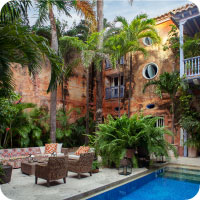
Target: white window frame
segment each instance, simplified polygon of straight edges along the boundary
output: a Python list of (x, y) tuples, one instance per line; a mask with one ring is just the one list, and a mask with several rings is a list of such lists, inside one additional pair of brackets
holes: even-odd
[[(157, 75), (159, 71), (159, 69), (158, 65), (152, 62), (147, 64), (146, 64), (144, 68), (143, 69), (143, 76), (144, 78), (149, 80), (155, 78)], [(146, 73), (145, 75), (146, 70), (149, 65), (155, 65), (157, 69), (157, 73), (152, 77), (150, 78), (146, 77)]]
[(156, 127), (164, 127), (165, 125), (164, 121), (164, 117), (163, 116), (159, 116), (159, 118), (156, 123)]
[[(149, 37), (144, 37), (143, 40), (143, 44), (146, 46), (151, 46), (153, 43), (152, 39)], [(147, 44), (145, 40), (147, 39), (145, 38), (149, 38), (151, 40), (150, 44)]]

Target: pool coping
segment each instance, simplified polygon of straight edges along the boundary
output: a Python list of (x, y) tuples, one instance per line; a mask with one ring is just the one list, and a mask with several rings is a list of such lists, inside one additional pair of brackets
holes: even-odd
[(176, 167), (175, 166), (184, 168), (188, 168), (199, 169), (200, 171), (200, 167), (192, 165), (169, 163), (171, 162), (166, 162), (161, 164), (153, 166), (154, 167), (146, 170), (147, 171), (139, 172), (139, 173), (128, 177), (121, 180), (116, 181), (99, 187), (93, 189), (89, 191), (84, 192), (77, 195), (75, 195), (71, 197), (66, 198), (63, 200), (82, 200), (87, 199), (93, 197), (102, 193), (110, 190), (120, 186), (124, 184), (126, 184), (132, 181), (136, 180), (154, 172), (165, 167), (170, 166)]
[(121, 185), (130, 181), (132, 181), (138, 178), (148, 174), (149, 172), (149, 171), (147, 168), (145, 171), (137, 173), (137, 174), (130, 176), (121, 180), (116, 181), (102, 186), (96, 188), (89, 191), (84, 192), (77, 195), (75, 195), (71, 197), (66, 198), (63, 200), (77, 200), (89, 198), (93, 196), (96, 196), (97, 194), (105, 191), (115, 187)]
[[(129, 176), (130, 180), (123, 180), (123, 182), (121, 181), (117, 181), (121, 183), (112, 186), (101, 191), (99, 191), (93, 194), (91, 194), (87, 196), (84, 197), (91, 198), (98, 195), (113, 189), (117, 187), (121, 187), (120, 186), (136, 180), (152, 173), (156, 171), (165, 167), (171, 167), (169, 166), (176, 167), (186, 168), (199, 169), (200, 171), (200, 165), (199, 167), (197, 166), (177, 164), (174, 164), (169, 162), (165, 162), (165, 163), (159, 165), (155, 165), (153, 168), (146, 170), (148, 171), (143, 172), (131, 177), (130, 178)], [(82, 200), (87, 199), (82, 197)]]

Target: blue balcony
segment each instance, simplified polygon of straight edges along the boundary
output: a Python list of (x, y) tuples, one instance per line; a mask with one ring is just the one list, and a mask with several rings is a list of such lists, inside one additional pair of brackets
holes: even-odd
[[(105, 99), (109, 99), (118, 98), (119, 96), (119, 90), (118, 86), (114, 87), (110, 87), (105, 89), (106, 95), (105, 94)], [(124, 96), (124, 86), (120, 86), (120, 98), (123, 98)]]

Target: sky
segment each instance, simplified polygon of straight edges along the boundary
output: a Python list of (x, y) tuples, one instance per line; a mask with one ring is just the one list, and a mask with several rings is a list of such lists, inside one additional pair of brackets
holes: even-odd
[[(127, 0), (104, 0), (104, 17), (108, 19), (109, 22), (112, 22), (115, 18), (117, 16), (121, 16), (125, 17), (128, 21), (130, 21), (137, 15), (142, 13), (146, 13), (150, 18), (153, 18), (163, 14), (169, 12), (169, 11), (182, 6), (188, 3), (192, 3), (191, 1), (187, 0), (134, 0), (134, 2), (132, 6), (130, 4)], [(79, 22), (81, 18), (82, 17), (78, 16), (74, 10), (70, 10), (72, 11), (70, 12), (72, 17), (67, 17), (62, 14), (59, 16), (57, 13), (56, 16), (61, 20), (66, 20), (68, 23), (69, 27), (71, 26), (74, 21)], [(37, 12), (32, 10), (30, 10), (29, 15), (30, 19), (30, 23), (32, 26), (35, 22), (37, 17)]]

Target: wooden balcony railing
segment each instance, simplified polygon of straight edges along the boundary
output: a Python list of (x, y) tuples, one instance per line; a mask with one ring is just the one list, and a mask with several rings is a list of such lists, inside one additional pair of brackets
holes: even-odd
[(184, 74), (187, 76), (185, 77), (200, 76), (200, 56), (198, 56), (196, 57), (184, 59)]
[[(106, 95), (105, 94), (105, 99), (107, 99), (118, 98), (119, 96), (119, 90), (118, 86), (114, 87), (110, 87), (105, 89)], [(124, 96), (124, 86), (120, 86), (120, 98), (123, 98)]]

